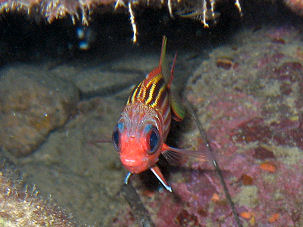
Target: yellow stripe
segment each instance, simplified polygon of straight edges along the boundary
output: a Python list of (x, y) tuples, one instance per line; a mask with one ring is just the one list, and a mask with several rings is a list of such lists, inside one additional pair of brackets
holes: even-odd
[(162, 94), (165, 90), (165, 88), (167, 87), (163, 86), (162, 87), (159, 91), (158, 95), (155, 100), (153, 104), (149, 105), (154, 108), (155, 107), (158, 105), (158, 102)]
[(133, 95), (131, 99), (133, 104), (135, 101), (135, 99), (139, 89), (140, 89), (142, 82), (140, 82), (137, 87), (133, 94)]
[(127, 104), (132, 103), (136, 102), (135, 101), (135, 98), (139, 88), (141, 86), (142, 82), (138, 84), (136, 88), (133, 92), (130, 98), (129, 99)]
[[(146, 105), (148, 105), (152, 100), (154, 96), (154, 91), (157, 84), (161, 78), (163, 76), (160, 74), (158, 75), (151, 80), (148, 84), (152, 86), (148, 95), (148, 97), (146, 101), (145, 102)], [(148, 88), (147, 86), (147, 88), (146, 91)]]
[[(140, 87), (140, 90), (138, 95), (138, 99), (143, 100), (144, 100), (145, 95), (146, 91), (146, 89), (144, 85)], [(143, 93), (143, 98), (142, 96)]]
[[(150, 87), (152, 83), (153, 85), (154, 81), (155, 78), (151, 79), (153, 80), (150, 80), (146, 86), (148, 89), (149, 85)], [(155, 76), (158, 77), (158, 76), (159, 75)], [(158, 81), (159, 81), (159, 80), (158, 79)]]

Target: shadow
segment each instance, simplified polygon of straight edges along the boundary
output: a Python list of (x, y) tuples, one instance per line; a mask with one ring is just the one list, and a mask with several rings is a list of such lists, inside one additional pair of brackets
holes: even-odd
[(154, 225), (152, 222), (152, 221), (148, 212), (144, 206), (139, 196), (134, 188), (130, 183), (126, 184), (123, 184), (121, 188), (120, 193), (128, 203), (137, 222), (140, 226), (149, 227), (153, 227)]

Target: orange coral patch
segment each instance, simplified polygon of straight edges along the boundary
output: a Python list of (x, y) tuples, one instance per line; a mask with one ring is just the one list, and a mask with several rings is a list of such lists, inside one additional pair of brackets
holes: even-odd
[(279, 213), (276, 213), (272, 215), (268, 218), (268, 222), (272, 223), (277, 221), (279, 219), (280, 215)]
[(260, 163), (260, 168), (265, 171), (267, 171), (273, 173), (276, 171), (276, 167), (273, 163), (269, 162), (265, 162), (261, 164)]
[(242, 212), (241, 211), (240, 216), (245, 219), (250, 219), (252, 217), (252, 213), (250, 212), (244, 211), (246, 212)]
[(218, 202), (219, 200), (219, 195), (216, 193), (214, 193), (211, 199), (213, 202)]

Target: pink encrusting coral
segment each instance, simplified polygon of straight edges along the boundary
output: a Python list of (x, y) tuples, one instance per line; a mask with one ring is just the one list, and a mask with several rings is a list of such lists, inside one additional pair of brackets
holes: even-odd
[[(180, 208), (174, 212), (176, 216), (172, 218), (164, 211), (169, 209), (173, 205), (168, 203), (163, 204), (159, 212), (159, 226), (167, 226), (173, 223), (177, 226), (204, 226), (209, 222), (236, 225), (235, 220), (232, 215), (230, 208), (225, 198), (224, 192), (220, 185), (220, 182), (214, 171), (206, 172), (204, 168), (209, 168), (206, 163), (196, 163), (191, 164), (194, 169), (188, 178), (186, 176), (186, 182), (179, 183), (174, 185), (175, 193), (180, 196), (182, 203), (177, 203), (173, 206)], [(257, 171), (248, 169), (253, 158), (237, 153), (237, 146), (232, 142), (231, 135), (234, 129), (238, 128), (241, 124), (259, 116), (260, 103), (243, 93), (237, 93), (231, 94), (223, 93), (212, 99), (207, 106), (207, 112), (211, 118), (209, 125), (208, 134), (213, 148), (217, 155), (220, 164), (224, 172), (224, 176), (228, 179), (235, 177), (239, 180), (238, 185), (243, 174), (252, 175)], [(230, 187), (230, 191), (233, 196), (239, 193), (239, 189)], [(243, 173), (238, 171), (240, 166)]]
[[(211, 70), (212, 64), (208, 64), (208, 69), (201, 69), (204, 71), (199, 86), (204, 86), (209, 81), (216, 81), (216, 87), (199, 89), (206, 90), (206, 97), (212, 96), (211, 100), (199, 107), (201, 115), (200, 120), (206, 125), (208, 134), (220, 165), (224, 172), (229, 189), (243, 222), (247, 222), (253, 225), (263, 225), (286, 226), (299, 225), (303, 223), (301, 199), (303, 192), (303, 171), (301, 166), (303, 161), (302, 142), (300, 135), (302, 131), (302, 116), (301, 112), (302, 106), (302, 82), (303, 78), (302, 59), (294, 56), (300, 46), (299, 42), (293, 45), (294, 51), (290, 53), (286, 46), (296, 33), (291, 27), (283, 32), (280, 38), (283, 42), (277, 42), (274, 38), (267, 39), (277, 32), (273, 29), (260, 36), (258, 41), (254, 40), (258, 35), (251, 37), (250, 43), (245, 46), (240, 46), (237, 51), (231, 51), (230, 54), (235, 61), (242, 62), (237, 70), (225, 72), (221, 70)], [(230, 225), (227, 212), (221, 222)], [(253, 48), (252, 55), (246, 56), (249, 48)], [(196, 97), (205, 96), (204, 92), (199, 92)], [(195, 84), (189, 87), (195, 91)], [(219, 185), (217, 178), (212, 180)], [(250, 217), (246, 216), (246, 212), (251, 213)], [(221, 95), (223, 89), (225, 96)], [(217, 212), (215, 207), (213, 213)], [(259, 47), (254, 44), (258, 43)]]
[(212, 142), (213, 148), (216, 150), (228, 149), (230, 151), (234, 151), (237, 149), (236, 145), (230, 139), (230, 133), (235, 129), (245, 122), (249, 121), (255, 118), (260, 115), (260, 108), (261, 104), (256, 101), (252, 96), (249, 96), (244, 93), (235, 92), (234, 94), (229, 94), (223, 93), (213, 98), (208, 106), (206, 111), (211, 117), (210, 122), (208, 122), (211, 126), (208, 131), (209, 137)]

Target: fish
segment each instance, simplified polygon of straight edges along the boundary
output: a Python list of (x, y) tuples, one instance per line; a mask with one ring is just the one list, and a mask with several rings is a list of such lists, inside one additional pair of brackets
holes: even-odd
[(168, 191), (172, 192), (172, 187), (167, 183), (157, 163), (161, 154), (167, 159), (169, 163), (173, 163), (184, 155), (191, 155), (197, 157), (202, 160), (204, 159), (203, 155), (199, 152), (170, 147), (165, 142), (169, 132), (171, 124), (171, 119), (178, 121), (184, 120), (185, 111), (182, 105), (178, 103), (172, 94), (171, 87), (174, 75), (174, 71), (177, 54), (175, 55), (170, 72), (165, 61), (167, 37), (163, 36), (159, 65), (146, 75), (145, 79), (133, 88), (125, 106), (121, 113), (120, 117), (113, 131), (112, 140), (115, 148), (119, 153), (121, 162), (125, 168), (129, 171), (125, 178), (124, 183), (127, 184), (129, 179), (132, 174), (138, 174), (150, 169), (161, 183)]

